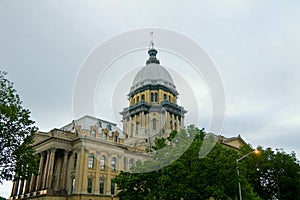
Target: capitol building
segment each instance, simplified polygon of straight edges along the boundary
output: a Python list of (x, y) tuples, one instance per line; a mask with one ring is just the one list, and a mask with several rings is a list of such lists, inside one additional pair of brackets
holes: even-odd
[[(129, 90), (128, 99), (128, 107), (124, 108), (120, 113), (123, 119), (123, 128), (117, 127), (116, 123), (107, 121), (91, 116), (87, 115), (75, 120), (60, 128), (55, 128), (48, 132), (40, 132), (36, 133), (33, 145), (39, 157), (39, 169), (38, 174), (32, 174), (30, 180), (23, 180), (21, 179), (14, 181), (10, 199), (41, 199), (46, 200), (50, 199), (65, 200), (96, 200), (117, 199), (117, 186), (112, 179), (122, 171), (127, 171), (138, 162), (142, 162), (151, 157), (152, 154), (146, 152), (153, 145), (154, 139), (158, 137), (167, 137), (172, 130), (178, 130), (184, 128), (185, 115), (187, 111), (176, 103), (179, 95), (172, 77), (166, 69), (161, 65), (157, 57), (158, 51), (152, 47), (148, 51), (149, 57), (145, 65), (136, 75)], [(229, 147), (237, 148), (246, 143), (239, 137), (229, 138), (220, 137), (220, 142)]]

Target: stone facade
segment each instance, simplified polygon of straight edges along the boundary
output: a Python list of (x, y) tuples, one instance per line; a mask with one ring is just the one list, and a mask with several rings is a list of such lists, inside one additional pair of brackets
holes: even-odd
[[(143, 152), (124, 145), (124, 139), (120, 137), (122, 133), (117, 130), (116, 125), (90, 116), (86, 116), (71, 123), (60, 129), (55, 129), (47, 133), (43, 132), (38, 132), (35, 136), (34, 146), (40, 158), (38, 175), (32, 174), (31, 179), (27, 181), (25, 180), (14, 181), (11, 197), (10, 199), (39, 199), (43, 196), (43, 199), (112, 199), (116, 198), (117, 187), (112, 181), (115, 176), (119, 174), (121, 170), (126, 171), (137, 162), (143, 162), (150, 155)], [(106, 127), (100, 127), (99, 123), (106, 124)]]

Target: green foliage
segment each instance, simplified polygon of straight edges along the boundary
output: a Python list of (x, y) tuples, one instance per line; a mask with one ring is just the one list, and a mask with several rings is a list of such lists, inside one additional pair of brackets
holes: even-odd
[(4, 180), (12, 180), (14, 173), (18, 174), (18, 177), (24, 179), (28, 179), (32, 173), (37, 173), (38, 166), (37, 157), (33, 155), (34, 150), (30, 144), (32, 144), (34, 134), (38, 129), (33, 125), (34, 121), (31, 120), (29, 115), (30, 111), (22, 107), (20, 98), (13, 87), (13, 83), (5, 78), (6, 73), (0, 71), (0, 148), (1, 152), (0, 163), (0, 183)]
[(270, 148), (264, 149), (260, 148), (261, 154), (258, 156), (251, 156), (249, 159), (245, 160), (245, 164), (247, 167), (247, 171), (244, 172), (247, 177), (248, 181), (254, 186), (254, 190), (264, 199), (300, 199), (300, 166), (298, 162), (294, 153), (288, 154), (282, 150), (278, 151), (274, 151)]
[[(204, 131), (199, 129), (194, 126), (189, 126), (186, 131), (179, 131), (173, 138), (171, 143), (165, 146), (161, 145), (161, 141), (157, 144), (163, 149), (158, 149), (153, 159), (147, 161), (142, 165), (138, 166), (134, 169), (147, 169), (150, 165), (150, 169), (154, 165), (164, 166), (165, 167), (154, 171), (149, 171), (146, 173), (135, 173), (123, 172), (115, 178), (116, 183), (121, 191), (118, 195), (121, 199), (189, 199), (208, 199), (212, 197), (216, 199), (238, 199), (238, 179), (236, 171), (236, 158), (238, 158), (238, 152), (232, 149), (225, 148), (218, 143), (209, 154), (203, 158), (199, 158), (199, 151), (203, 143), (204, 137)], [(245, 199), (252, 200), (260, 199), (255, 194), (250, 184), (247, 184), (245, 177), (242, 182), (245, 187), (243, 189)], [(170, 157), (179, 157), (173, 162), (165, 165)]]

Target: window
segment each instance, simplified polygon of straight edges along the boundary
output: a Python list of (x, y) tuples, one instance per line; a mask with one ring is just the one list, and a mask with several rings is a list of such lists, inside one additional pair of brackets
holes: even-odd
[(101, 127), (102, 127), (102, 123), (99, 119), (98, 121), (98, 126)]
[(111, 161), (111, 165), (112, 171), (116, 171), (116, 159), (114, 156)]
[(123, 163), (124, 161), (123, 166), (124, 164), (123, 168), (125, 172), (127, 169), (127, 158), (124, 157), (124, 160)]
[(169, 101), (171, 101), (171, 96), (169, 94)]
[(141, 98), (142, 101), (146, 100), (145, 99), (145, 95), (143, 94)]
[(92, 193), (92, 189), (93, 179), (92, 178), (88, 178), (87, 192), (90, 193)]
[(107, 134), (105, 132), (103, 135), (103, 139), (106, 140), (107, 140)]
[(155, 93), (155, 102), (158, 102), (158, 93)]
[(154, 102), (154, 100), (155, 96), (154, 98), (154, 93), (151, 93), (151, 102)]
[(164, 101), (168, 100), (167, 99), (167, 95), (165, 93), (164, 95)]
[(74, 169), (76, 168), (77, 164), (78, 154), (76, 152), (74, 155), (74, 161), (73, 165)]
[(137, 104), (139, 101), (139, 95), (137, 98)]
[(133, 122), (132, 124), (131, 122), (131, 136), (133, 134), (134, 126)]
[(130, 159), (129, 164), (129, 169), (131, 169), (132, 168), (134, 164), (134, 160), (132, 159)]
[(106, 157), (104, 156), (102, 156), (100, 160), (100, 170), (105, 170)]
[(156, 130), (156, 126), (157, 120), (154, 118), (152, 122), (153, 124), (153, 130)]
[(112, 129), (111, 124), (108, 124), (107, 127), (107, 129), (111, 131)]
[(92, 130), (91, 135), (92, 137), (96, 137), (96, 130)]
[(74, 194), (75, 192), (75, 178), (72, 178), (72, 180), (71, 193)]
[(90, 168), (94, 168), (94, 156), (92, 153), (89, 157), (88, 166)]
[(118, 136), (114, 136), (114, 142), (117, 142)]
[(111, 194), (114, 195), (115, 193), (115, 184), (112, 178), (111, 181)]
[(102, 177), (100, 180), (99, 190), (100, 194), (104, 194), (104, 180)]

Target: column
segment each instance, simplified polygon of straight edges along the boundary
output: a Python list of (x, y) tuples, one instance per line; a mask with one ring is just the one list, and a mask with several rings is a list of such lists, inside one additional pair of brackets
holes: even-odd
[[(12, 195), (10, 196), (17, 196), (18, 188), (19, 184), (19, 180), (15, 180), (13, 184)], [(17, 176), (18, 175), (14, 176), (17, 177)]]
[(29, 192), (33, 192), (35, 188), (36, 187), (34, 187), (36, 183), (36, 179), (37, 179), (35, 174), (33, 174), (32, 173), (31, 178), (29, 189)]
[(176, 130), (179, 130), (180, 124), (179, 125), (178, 115), (176, 115), (176, 128), (177, 126)]
[(48, 149), (47, 153), (47, 157), (44, 169), (42, 180), (42, 184), (40, 189), (42, 190), (45, 189), (46, 185), (47, 177), (48, 168), (50, 157), (50, 153)]
[(82, 179), (86, 179), (86, 170), (87, 166), (86, 157), (86, 153), (84, 147), (83, 147), (79, 150), (78, 155), (78, 164), (76, 169), (75, 180), (75, 193), (81, 193), (83, 192), (83, 188), (86, 188), (86, 185), (82, 185), (86, 182)]
[(55, 158), (55, 153), (56, 149), (55, 148), (51, 148), (50, 151), (50, 156), (48, 170), (47, 181), (46, 188), (51, 188), (52, 181), (53, 175), (53, 170)]
[(61, 184), (61, 190), (65, 190), (66, 186), (67, 171), (68, 161), (68, 157), (69, 151), (65, 150), (64, 153), (64, 157), (62, 169)]
[[(39, 164), (39, 168), (38, 175), (36, 181), (36, 186), (35, 191), (39, 191), (41, 189), (42, 181), (44, 164), (45, 152), (41, 152), (40, 155), (41, 155)], [(34, 191), (34, 188), (30, 189), (33, 191)]]
[(24, 179), (21, 179), (20, 187), (19, 190), (18, 195), (22, 195), (23, 193), (24, 183)]
[(31, 181), (31, 177), (29, 180), (26, 180), (25, 189), (24, 190), (24, 194), (27, 194), (29, 191), (30, 181), (31, 183), (30, 179)]
[(175, 130), (175, 118), (173, 113), (172, 115), (172, 122), (173, 130)]

